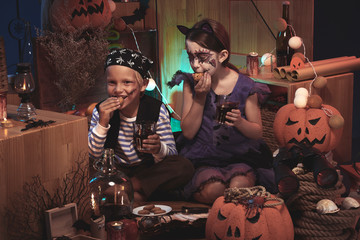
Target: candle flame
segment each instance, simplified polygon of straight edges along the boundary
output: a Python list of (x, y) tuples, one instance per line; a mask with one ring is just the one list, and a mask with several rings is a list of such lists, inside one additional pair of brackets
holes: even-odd
[(7, 118), (4, 118), (5, 123), (7, 120)]
[(27, 89), (26, 83), (25, 80), (21, 88), (23, 91), (26, 91)]

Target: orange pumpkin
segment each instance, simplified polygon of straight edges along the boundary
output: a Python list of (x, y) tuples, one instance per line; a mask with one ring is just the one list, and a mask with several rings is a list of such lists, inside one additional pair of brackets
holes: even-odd
[(337, 109), (329, 105), (323, 104), (321, 109), (313, 108), (296, 108), (294, 104), (287, 104), (278, 110), (273, 124), (274, 134), (277, 141), (280, 147), (285, 147), (289, 149), (295, 144), (303, 143), (309, 145), (323, 153), (328, 152), (336, 147), (339, 142), (342, 135), (342, 127), (337, 129), (329, 127), (329, 119), (324, 110), (325, 109), (333, 115), (339, 115), (341, 116)]
[[(212, 207), (209, 212), (208, 218), (206, 224), (206, 239), (211, 240), (262, 240), (290, 240), (294, 239), (294, 230), (292, 220), (285, 204), (282, 204), (270, 207), (263, 207), (262, 209), (254, 210), (256, 209), (251, 210), (249, 215), (248, 206), (243, 204), (226, 201), (223, 195), (214, 202)], [(273, 200), (268, 200), (266, 204), (278, 203)], [(274, 195), (270, 196), (274, 199)]]
[(305, 67), (304, 62), (300, 57), (294, 56), (296, 57), (292, 57), (292, 59), (290, 63), (290, 67), (291, 71), (297, 70)]
[(50, 14), (50, 21), (52, 26), (55, 31), (74, 31), (75, 29), (91, 27), (93, 28), (104, 27), (108, 25), (111, 22), (112, 14), (108, 0), (54, 0), (53, 4), (51, 5), (49, 10)]

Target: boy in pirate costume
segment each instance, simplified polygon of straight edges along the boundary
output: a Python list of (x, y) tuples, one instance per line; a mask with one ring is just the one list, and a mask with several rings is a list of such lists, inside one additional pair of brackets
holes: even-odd
[[(158, 192), (166, 192), (183, 187), (192, 177), (194, 170), (190, 161), (178, 155), (173, 135), (171, 129), (169, 112), (164, 104), (160, 101), (144, 94), (149, 78), (149, 71), (153, 62), (138, 52), (128, 49), (115, 49), (110, 52), (105, 63), (105, 69), (108, 98), (98, 104), (92, 114), (88, 138), (89, 153), (92, 158), (101, 158), (104, 148), (113, 148), (118, 168), (130, 177), (134, 188), (134, 202), (142, 202)], [(143, 140), (143, 147), (148, 150), (137, 151), (134, 139), (134, 124), (141, 121), (156, 121), (156, 133)]]

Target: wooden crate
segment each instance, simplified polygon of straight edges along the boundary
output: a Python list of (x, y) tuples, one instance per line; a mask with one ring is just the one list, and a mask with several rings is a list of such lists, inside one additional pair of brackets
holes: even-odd
[[(36, 110), (37, 115), (36, 118), (45, 121), (52, 120), (56, 122), (46, 127), (38, 127), (24, 131), (20, 131), (25, 127), (26, 123), (13, 120), (14, 127), (10, 128), (0, 128), (0, 208), (2, 212), (7, 207), (12, 207), (12, 200), (17, 194), (22, 192), (24, 183), (29, 183), (34, 176), (39, 176), (43, 185), (49, 189), (54, 189), (58, 181), (63, 178), (65, 174), (69, 172), (79, 158), (87, 154), (87, 134), (88, 130), (87, 119), (88, 118), (41, 110)], [(7, 219), (1, 212), (0, 219), (0, 235), (2, 240), (7, 240)], [(14, 118), (16, 113), (17, 106), (13, 105), (8, 105), (8, 118)]]

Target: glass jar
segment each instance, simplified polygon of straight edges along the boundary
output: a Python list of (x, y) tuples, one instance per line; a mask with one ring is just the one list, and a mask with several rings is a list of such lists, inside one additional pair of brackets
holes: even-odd
[(95, 174), (90, 180), (90, 202), (92, 211), (95, 216), (105, 215), (105, 222), (116, 221), (126, 218), (131, 218), (133, 208), (134, 196), (133, 186), (129, 178), (122, 172), (116, 169), (114, 162), (114, 149), (105, 149), (102, 158), (94, 162), (94, 167), (97, 172)]
[(35, 85), (31, 71), (31, 64), (29, 63), (18, 63), (16, 73), (14, 77), (14, 89), (18, 94), (20, 98), (21, 96), (21, 102), (17, 110), (17, 114), (18, 120), (25, 121), (32, 118), (36, 115), (35, 108), (31, 102), (30, 99), (30, 95), (35, 89)]

